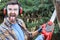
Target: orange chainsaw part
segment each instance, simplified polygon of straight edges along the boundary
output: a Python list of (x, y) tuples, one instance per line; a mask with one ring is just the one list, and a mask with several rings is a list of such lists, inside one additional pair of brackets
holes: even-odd
[[(53, 29), (52, 32), (48, 32), (44, 29), (46, 29), (46, 24), (43, 24), (42, 27), (42, 33), (44, 36), (45, 40), (51, 40), (53, 32)], [(50, 25), (54, 24), (50, 21), (48, 23), (48, 25), (52, 26)]]

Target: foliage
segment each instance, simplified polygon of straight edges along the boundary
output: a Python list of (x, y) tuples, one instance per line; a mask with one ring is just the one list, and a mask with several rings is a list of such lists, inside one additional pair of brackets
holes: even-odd
[(50, 7), (52, 7), (52, 1), (50, 0), (51, 1), (47, 0), (19, 0), (19, 3), (20, 1), (22, 8), (23, 6), (23, 10), (25, 13), (29, 12), (33, 12), (39, 10), (41, 8), (44, 10), (45, 9), (49, 10)]
[(9, 0), (1, 0), (0, 5), (0, 10), (3, 9), (6, 4)]
[[(25, 17), (27, 18), (23, 18), (25, 22), (28, 27), (33, 27), (40, 24), (47, 23), (45, 22), (49, 21), (50, 18), (53, 12), (54, 8), (54, 6), (52, 0), (19, 0), (19, 3), (20, 1), (22, 8), (23, 6), (23, 10), (24, 14), (23, 13), (24, 17)], [(30, 20), (28, 22), (25, 20)], [(38, 20), (38, 23), (35, 22), (37, 22)], [(35, 19), (34, 20), (34, 18), (35, 18)], [(36, 20), (37, 21), (35, 21), (35, 20)]]

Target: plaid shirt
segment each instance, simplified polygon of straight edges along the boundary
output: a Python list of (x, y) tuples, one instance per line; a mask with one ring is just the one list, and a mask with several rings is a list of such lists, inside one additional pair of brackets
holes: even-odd
[[(9, 26), (11, 26), (9, 22), (8, 23), (7, 19), (4, 19), (4, 21), (0, 26), (0, 40), (17, 40), (16, 34), (15, 33), (11, 27)], [(17, 21), (21, 26), (21, 23), (24, 22), (20, 19), (18, 19)]]

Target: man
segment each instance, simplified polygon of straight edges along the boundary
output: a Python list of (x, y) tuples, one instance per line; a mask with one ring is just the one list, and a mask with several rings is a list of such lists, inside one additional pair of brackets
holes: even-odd
[[(7, 12), (7, 17), (5, 17), (3, 22), (0, 27), (0, 40), (25, 40), (24, 36), (26, 33), (27, 36), (31, 38), (35, 36), (40, 33), (42, 29), (39, 28), (39, 29), (34, 32), (29, 32), (26, 27), (25, 24), (22, 19), (17, 18), (17, 16), (18, 16), (20, 12), (18, 11), (21, 11), (21, 7), (18, 2), (14, 1), (11, 1), (10, 3), (9, 1), (5, 9), (4, 10), (8, 11)], [(5, 11), (4, 12), (5, 15)], [(30, 38), (30, 40), (31, 40), (31, 39)]]

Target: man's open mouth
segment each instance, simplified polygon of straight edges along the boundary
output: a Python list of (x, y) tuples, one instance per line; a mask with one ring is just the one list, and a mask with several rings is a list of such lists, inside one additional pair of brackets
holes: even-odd
[(12, 15), (9, 17), (17, 17), (13, 15)]
[(16, 20), (16, 13), (10, 13), (9, 18), (10, 21), (13, 22)]
[(10, 17), (16, 17), (16, 14), (14, 13), (15, 14), (11, 13), (10, 12)]

